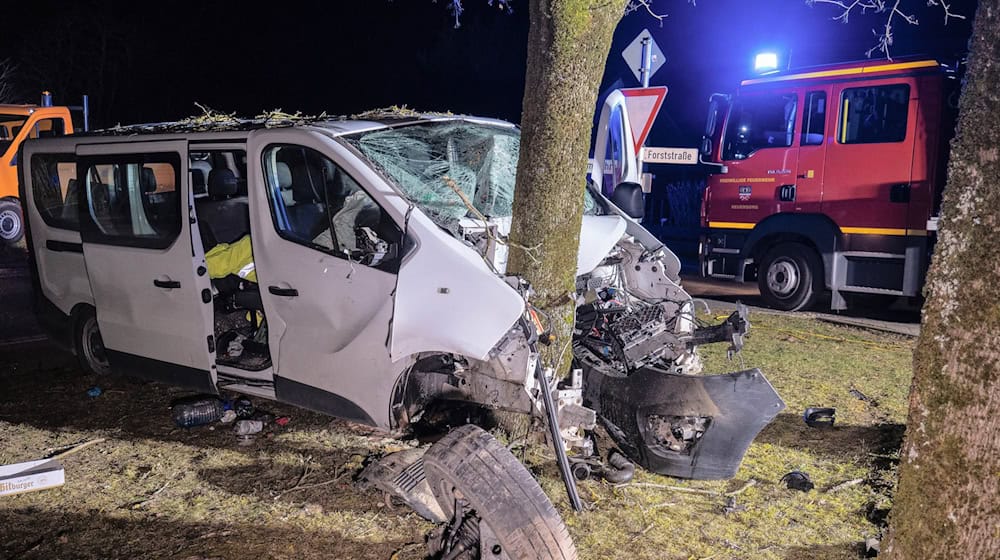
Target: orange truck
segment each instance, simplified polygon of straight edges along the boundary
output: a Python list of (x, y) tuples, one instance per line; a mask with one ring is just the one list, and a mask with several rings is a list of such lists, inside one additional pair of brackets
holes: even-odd
[(23, 141), (31, 138), (60, 136), (73, 133), (71, 110), (82, 109), (84, 116), (84, 128), (87, 128), (88, 113), (86, 95), (82, 107), (53, 106), (51, 94), (43, 91), (40, 104), (36, 105), (0, 104), (0, 245), (17, 243), (24, 235), (23, 218), (20, 201), (18, 197), (18, 176), (17, 171), (18, 149)]

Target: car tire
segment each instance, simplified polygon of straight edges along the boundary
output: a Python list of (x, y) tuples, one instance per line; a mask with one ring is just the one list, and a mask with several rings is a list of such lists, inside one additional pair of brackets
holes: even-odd
[(782, 243), (766, 251), (758, 268), (758, 283), (762, 299), (770, 307), (785, 311), (797, 311), (809, 308), (813, 305), (822, 289), (823, 268), (818, 256), (810, 247), (797, 243)]
[(78, 313), (74, 328), (74, 344), (77, 358), (81, 368), (87, 373), (103, 375), (111, 372), (103, 342), (94, 310), (88, 308)]
[(24, 230), (23, 215), (20, 202), (16, 199), (4, 199), (0, 201), (0, 242), (10, 245), (14, 245), (22, 239), (24, 234)]
[[(559, 514), (532, 475), (511, 452), (488, 433), (475, 425), (465, 425), (450, 432), (429, 448), (423, 459), (424, 471), (436, 499), (448, 518), (453, 518), (457, 500), (478, 518), (476, 533), (484, 539), (482, 549), (486, 551), (484, 558), (503, 558), (511, 560), (569, 560), (577, 558), (575, 547)], [(479, 558), (478, 549), (456, 558)]]

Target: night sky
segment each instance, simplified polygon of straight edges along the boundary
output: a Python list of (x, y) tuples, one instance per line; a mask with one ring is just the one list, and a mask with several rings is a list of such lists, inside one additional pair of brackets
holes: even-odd
[[(443, 1), (419, 0), (296, 1), (272, 2), (264, 9), (247, 2), (81, 0), (77, 1), (33, 0), (5, 5), (6, 32), (0, 36), (0, 58), (10, 57), (20, 66), (18, 84), (25, 100), (35, 102), (41, 88), (52, 89), (58, 102), (76, 104), (81, 93), (91, 93), (97, 125), (172, 120), (197, 113), (196, 101), (217, 110), (251, 116), (276, 107), (291, 112), (345, 114), (394, 104), (520, 120), (527, 35), (527, 0), (514, 0), (513, 15), (488, 7), (485, 0), (467, 0), (461, 28), (457, 29)], [(654, 6), (671, 14), (661, 24), (643, 12), (627, 16), (618, 28), (602, 90), (618, 85), (637, 86), (618, 52), (643, 28), (651, 29), (668, 62), (652, 79), (653, 85), (667, 85), (671, 90), (649, 144), (697, 146), (709, 93), (731, 90), (752, 71), (752, 56), (763, 49), (777, 50), (784, 65), (790, 52), (792, 67), (860, 59), (874, 42), (871, 28), (879, 26), (883, 16), (854, 17), (848, 26), (830, 20), (836, 13), (832, 6), (808, 7), (800, 0), (702, 0), (695, 6), (681, 0), (657, 0)], [(957, 60), (965, 50), (971, 22), (954, 20), (944, 28), (940, 12), (920, 0), (911, 0), (922, 25), (897, 24), (894, 55), (926, 54), (947, 62)], [(952, 8), (972, 18), (973, 0), (955, 0)]]

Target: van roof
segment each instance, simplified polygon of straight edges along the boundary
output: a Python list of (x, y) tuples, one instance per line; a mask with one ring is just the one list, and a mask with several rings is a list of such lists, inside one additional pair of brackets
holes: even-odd
[(871, 60), (800, 68), (791, 70), (771, 72), (756, 78), (744, 80), (741, 85), (746, 86), (786, 81), (856, 77), (863, 75), (878, 73), (910, 73), (920, 71), (934, 70), (943, 71), (947, 69), (945, 65), (933, 59), (912, 58), (891, 60)]
[(96, 137), (112, 137), (142, 135), (159, 135), (230, 132), (246, 132), (263, 129), (311, 126), (320, 128), (335, 136), (368, 130), (399, 126), (420, 122), (429, 122), (447, 120), (462, 120), (508, 127), (515, 126), (505, 121), (466, 115), (455, 115), (447, 113), (420, 113), (393, 109), (371, 111), (353, 116), (329, 116), (324, 113), (316, 116), (275, 112), (263, 114), (253, 118), (243, 118), (217, 113), (210, 113), (173, 122), (148, 123), (128, 125), (96, 130), (76, 136), (77, 138)]

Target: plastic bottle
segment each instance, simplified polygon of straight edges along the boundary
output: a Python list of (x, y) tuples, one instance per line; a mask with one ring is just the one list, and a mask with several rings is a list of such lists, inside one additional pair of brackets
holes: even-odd
[(172, 416), (173, 420), (177, 426), (186, 428), (213, 423), (219, 420), (223, 414), (223, 404), (218, 398), (200, 398), (199, 399), (182, 402), (175, 404), (172, 409)]

